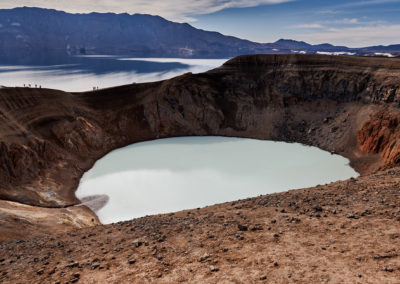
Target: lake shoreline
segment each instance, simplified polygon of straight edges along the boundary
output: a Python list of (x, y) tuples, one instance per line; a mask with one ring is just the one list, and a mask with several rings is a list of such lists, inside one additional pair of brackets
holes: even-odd
[[(239, 138), (213, 137), (179, 137), (137, 143), (112, 152), (96, 162), (93, 168), (84, 174), (75, 195), (97, 214), (103, 223), (113, 223), (143, 216), (179, 211), (185, 209), (200, 207), (292, 189), (308, 187), (357, 176), (358, 174), (348, 166), (348, 160), (317, 149), (297, 144)], [(82, 199), (92, 199), (87, 201)]]

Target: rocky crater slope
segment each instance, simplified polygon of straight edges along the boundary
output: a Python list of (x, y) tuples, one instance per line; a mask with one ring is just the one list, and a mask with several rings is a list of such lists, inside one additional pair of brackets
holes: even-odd
[[(400, 59), (297, 55), (252, 55), (232, 59), (219, 68), (200, 74), (187, 74), (161, 82), (129, 85), (85, 93), (67, 93), (49, 89), (0, 88), (0, 223), (0, 241), (39, 236), (26, 243), (21, 241), (6, 243), (0, 247), (0, 280), (12, 282), (16, 274), (10, 271), (23, 271), (26, 264), (31, 264), (32, 274), (40, 280), (67, 277), (79, 281), (81, 272), (102, 267), (105, 282), (121, 281), (140, 272), (133, 270), (119, 278), (111, 272), (127, 267), (128, 258), (133, 258), (131, 265), (147, 258), (147, 253), (134, 250), (113, 264), (112, 259), (105, 264), (112, 243), (107, 234), (122, 234), (123, 227), (139, 224), (132, 237), (150, 237), (150, 231), (160, 231), (160, 236), (148, 242), (157, 261), (135, 267), (144, 273), (142, 280), (153, 281), (151, 277), (165, 277), (165, 281), (178, 281), (183, 271), (172, 277), (170, 273), (186, 262), (188, 271), (198, 271), (202, 276), (194, 281), (225, 279), (217, 263), (221, 261), (230, 267), (235, 264), (242, 269), (271, 262), (273, 267), (279, 267), (278, 279), (289, 279), (290, 269), (270, 257), (256, 256), (274, 248), (280, 259), (292, 257), (300, 237), (310, 238), (314, 229), (321, 238), (310, 241), (309, 251), (304, 255), (315, 256), (315, 263), (303, 262), (320, 268), (316, 261), (329, 246), (336, 247), (326, 257), (333, 257), (339, 247), (358, 244), (357, 256), (352, 251), (345, 260), (338, 258), (338, 268), (352, 267), (361, 261), (364, 270), (357, 275), (361, 284), (368, 267), (378, 269), (377, 277), (394, 271), (388, 283), (400, 275), (399, 251), (390, 247), (390, 241), (378, 243), (379, 235), (368, 235), (369, 227), (381, 226), (382, 239), (390, 236), (393, 244), (398, 243), (399, 233), (399, 170), (391, 170), (374, 175), (377, 171), (395, 168), (400, 162), (399, 128), (400, 114)], [(41, 238), (42, 234), (98, 225), (96, 216), (76, 199), (74, 194), (81, 176), (98, 159), (113, 149), (137, 142), (158, 138), (190, 135), (221, 135), (303, 143), (341, 154), (350, 159), (351, 165), (363, 175), (361, 179), (321, 188), (257, 198), (249, 201), (215, 206), (186, 214), (201, 214), (199, 218), (186, 224), (186, 218), (153, 217), (111, 226), (99, 226), (57, 237), (71, 239), (71, 248), (65, 251), (70, 245)], [(195, 267), (189, 267), (188, 254), (194, 259), (204, 249), (195, 250), (189, 245), (179, 248), (179, 242), (172, 241), (173, 251), (161, 244), (171, 234), (188, 242), (202, 241), (193, 226), (202, 232), (216, 230), (205, 244), (214, 255), (221, 251), (233, 254), (223, 259), (207, 256)], [(298, 235), (291, 235), (292, 247), (279, 241), (286, 228), (298, 227)], [(258, 217), (262, 217), (260, 235), (253, 238), (240, 225), (257, 225)], [(121, 236), (120, 243), (112, 245), (117, 250), (131, 249), (131, 235)], [(297, 278), (317, 281), (311, 265)], [(266, 248), (257, 247), (270, 236), (279, 245)], [(324, 277), (335, 272), (327, 263), (317, 276)], [(372, 250), (363, 254), (359, 238), (370, 244)], [(103, 250), (103, 255), (88, 244), (87, 238), (94, 234), (93, 244)], [(211, 242), (215, 238), (226, 238), (226, 248)], [(335, 240), (329, 240), (330, 225), (336, 227)], [(250, 262), (235, 259), (254, 252)], [(264, 279), (266, 271), (253, 274), (252, 279)], [(72, 263), (65, 264), (59, 258), (70, 254)], [(265, 225), (277, 220), (295, 225)], [(239, 210), (245, 208), (247, 217), (240, 221)], [(375, 265), (383, 259), (388, 272)], [(36, 261), (29, 258), (30, 251), (41, 256)], [(380, 249), (379, 258), (370, 260), (371, 254)], [(163, 252), (170, 254), (171, 260), (163, 262)], [(235, 256), (234, 251), (242, 249), (244, 243), (247, 249)], [(83, 258), (77, 264), (73, 260), (78, 254)], [(52, 268), (46, 265), (48, 259), (52, 259)], [(236, 210), (234, 214), (228, 213), (231, 207)], [(350, 228), (360, 233), (349, 234)], [(346, 229), (346, 237), (338, 232)], [(240, 238), (245, 231), (245, 243)], [(333, 245), (330, 241), (338, 242), (342, 245)], [(229, 217), (229, 222), (219, 215)], [(367, 273), (372, 277), (374, 269)], [(99, 281), (103, 279), (86, 278)]]

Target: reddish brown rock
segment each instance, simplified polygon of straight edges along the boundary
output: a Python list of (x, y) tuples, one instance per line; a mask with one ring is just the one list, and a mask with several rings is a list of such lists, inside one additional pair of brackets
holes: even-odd
[(397, 109), (387, 109), (384, 111), (380, 112), (373, 116), (364, 125), (358, 134), (358, 138), (361, 149), (366, 153), (379, 154), (384, 160), (384, 166), (387, 168), (400, 163), (400, 130), (399, 126), (400, 116)]

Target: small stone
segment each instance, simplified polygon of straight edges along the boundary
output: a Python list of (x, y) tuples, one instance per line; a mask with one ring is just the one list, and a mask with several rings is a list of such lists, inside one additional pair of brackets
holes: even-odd
[(165, 241), (167, 237), (165, 235), (163, 235), (161, 236), (156, 240), (160, 243)]
[(78, 267), (79, 263), (77, 262), (73, 262), (69, 264), (64, 267), (69, 268)]
[(323, 212), (323, 208), (319, 206), (314, 206), (314, 208), (313, 208), (315, 212)]
[(132, 242), (136, 248), (142, 246), (143, 242), (138, 239), (136, 239)]
[(385, 266), (384, 271), (389, 272), (390, 272), (390, 273), (394, 271), (394, 269), (390, 267), (386, 267)]
[(262, 225), (258, 224), (257, 224), (253, 226), (252, 226), (250, 230), (253, 231), (259, 231), (263, 230), (263, 229)]
[(208, 259), (208, 257), (209, 259), (211, 255), (207, 253), (206, 252), (203, 256), (199, 257), (199, 260), (197, 261), (202, 262)]
[(248, 230), (248, 226), (244, 225), (238, 224), (238, 227), (239, 231), (247, 231)]
[(56, 270), (57, 269), (53, 268), (47, 273), (50, 275), (54, 274), (56, 271)]
[(39, 275), (42, 275), (44, 272), (44, 270), (42, 269), (40, 269), (35, 272)]
[(234, 236), (239, 240), (244, 240), (244, 237), (239, 233), (238, 233)]
[(347, 215), (347, 218), (352, 219), (359, 219), (359, 217), (353, 214), (349, 214), (351, 215)]
[(136, 263), (136, 259), (131, 259), (127, 262), (130, 264), (132, 264)]
[(209, 268), (211, 272), (218, 272), (219, 270), (220, 269), (212, 265), (210, 265)]
[(266, 275), (262, 275), (262, 277), (261, 275), (259, 279), (262, 280), (262, 281), (267, 279), (267, 276)]
[(92, 264), (91, 269), (94, 270), (100, 266), (100, 264), (96, 263), (94, 264)]

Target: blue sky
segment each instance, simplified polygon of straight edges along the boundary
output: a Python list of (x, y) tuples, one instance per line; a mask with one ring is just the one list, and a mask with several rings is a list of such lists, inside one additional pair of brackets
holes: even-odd
[(287, 38), (306, 41), (312, 43), (322, 43), (327, 42), (340, 45), (355, 47), (379, 44), (391, 44), (400, 43), (400, 1), (351, 1), (335, 0), (331, 1), (305, 0), (299, 0), (275, 5), (263, 5), (255, 7), (226, 9), (211, 14), (194, 16), (197, 20), (191, 23), (194, 27), (210, 30), (217, 30), (223, 33), (260, 42), (272, 42), (282, 38)]
[(188, 22), (195, 27), (260, 42), (273, 42), (281, 38), (287, 38), (306, 41), (310, 43), (329, 43), (354, 47), (383, 44), (400, 44), (400, 0), (357, 0), (353, 1), (335, 0), (178, 0), (0, 0), (0, 8), (10, 8), (24, 6), (51, 8), (72, 12), (86, 13), (91, 12), (141, 13), (159, 15), (173, 21)]

